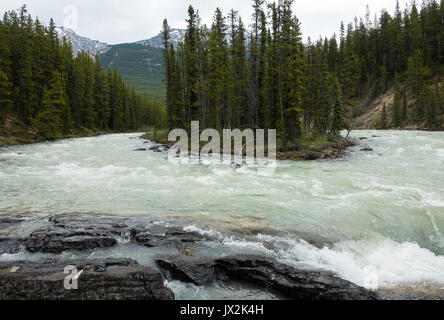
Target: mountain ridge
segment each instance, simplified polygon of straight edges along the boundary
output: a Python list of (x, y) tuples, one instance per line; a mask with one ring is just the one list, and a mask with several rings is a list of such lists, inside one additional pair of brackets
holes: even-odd
[[(81, 51), (87, 52), (93, 55), (101, 54), (110, 47), (116, 46), (124, 44), (138, 44), (155, 48), (162, 49), (163, 45), (162, 33), (157, 34), (157, 35), (150, 38), (137, 41), (133, 42), (127, 42), (115, 44), (110, 44), (79, 35), (72, 29), (61, 26), (62, 27), (55, 27), (60, 39), (64, 37), (72, 42), (73, 46), (73, 50), (75, 54)], [(179, 43), (184, 41), (185, 37), (186, 29), (172, 28), (171, 31), (171, 37), (170, 41), (176, 48), (179, 44)]]
[(84, 51), (92, 55), (96, 55), (110, 46), (106, 43), (102, 42), (78, 35), (74, 30), (61, 26), (63, 27), (56, 27), (56, 30), (60, 39), (64, 37), (72, 43), (74, 55), (77, 55), (80, 51)]

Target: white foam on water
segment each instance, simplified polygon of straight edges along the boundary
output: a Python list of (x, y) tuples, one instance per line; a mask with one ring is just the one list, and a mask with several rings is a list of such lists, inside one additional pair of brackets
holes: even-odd
[[(244, 239), (232, 236), (225, 236), (219, 232), (212, 230), (204, 230), (195, 226), (184, 227), (184, 231), (195, 232), (214, 237), (219, 240), (219, 243), (208, 243), (208, 245), (225, 248), (227, 254), (259, 254), (274, 258), (281, 262), (289, 264), (299, 268), (329, 271), (333, 272), (342, 278), (361, 286), (370, 288), (367, 281), (370, 276), (376, 276), (378, 287), (384, 288), (402, 285), (417, 287), (424, 287), (429, 285), (444, 286), (444, 256), (440, 256), (414, 243), (398, 243), (389, 239), (371, 239), (340, 241), (333, 245), (320, 248), (316, 247), (301, 239), (293, 239), (264, 235), (257, 235), (257, 241)], [(268, 248), (267, 243), (272, 244), (272, 248)], [(375, 274), (369, 274), (370, 269)]]
[(366, 286), (366, 281), (370, 275), (366, 270), (375, 270), (379, 287), (390, 287), (402, 284), (416, 286), (423, 286), (431, 284), (438, 284), (444, 286), (444, 256), (439, 256), (428, 250), (414, 243), (398, 243), (389, 239), (353, 240), (338, 242), (331, 247), (317, 248), (304, 241), (284, 239), (265, 236), (260, 236), (260, 240), (283, 242), (287, 243), (288, 247), (277, 251), (277, 256), (281, 261), (295, 265), (327, 270), (335, 272), (343, 278), (362, 286)]

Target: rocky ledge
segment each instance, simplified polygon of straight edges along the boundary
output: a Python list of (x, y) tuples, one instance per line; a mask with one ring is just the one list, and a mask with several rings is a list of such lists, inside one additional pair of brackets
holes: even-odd
[[(34, 230), (22, 238), (11, 236), (9, 231), (21, 223), (30, 223), (34, 226), (34, 220), (12, 219), (0, 220), (0, 253), (16, 253), (22, 250), (34, 253), (56, 254), (57, 259), (34, 262), (18, 261), (0, 262), (0, 300), (5, 299), (135, 299), (139, 300), (148, 299), (166, 300), (174, 298), (173, 292), (164, 286), (163, 276), (200, 286), (211, 286), (216, 282), (237, 281), (256, 286), (291, 299), (318, 300), (370, 300), (379, 299), (378, 295), (327, 272), (300, 270), (265, 257), (243, 255), (214, 259), (216, 258), (193, 257), (193, 250), (205, 245), (201, 242), (214, 240), (198, 233), (185, 231), (182, 227), (163, 226), (152, 222), (148, 223), (135, 222), (130, 219), (84, 215), (86, 216), (59, 216), (37, 223)], [(98, 250), (115, 246), (120, 243), (130, 243), (140, 246), (140, 250), (156, 247), (177, 249), (177, 256), (157, 259), (156, 263), (160, 270), (144, 267), (131, 259), (108, 260), (65, 260), (65, 252)], [(62, 272), (67, 265), (72, 265), (82, 272), (79, 281), (79, 290), (66, 290), (63, 285), (63, 281), (67, 275)]]
[[(164, 286), (164, 280), (159, 271), (152, 268), (144, 267), (129, 259), (108, 259), (106, 260), (94, 260), (84, 261), (76, 260), (56, 261), (50, 260), (39, 262), (16, 261), (12, 262), (0, 262), (0, 300), (174, 300), (174, 293)], [(63, 272), (66, 266), (75, 266), (78, 271), (78, 290), (67, 290), (64, 285), (67, 275)]]
[(52, 224), (45, 228), (36, 231), (32, 233), (25, 243), (26, 249), (31, 252), (59, 253), (70, 250), (85, 250), (111, 247), (117, 244), (118, 237), (131, 237), (136, 231), (128, 227), (122, 220), (102, 218), (88, 218), (58, 217), (51, 220)]
[(194, 284), (198, 286), (210, 285), (217, 281), (235, 280), (257, 286), (277, 293), (291, 299), (310, 300), (378, 300), (379, 296), (375, 293), (340, 278), (329, 272), (300, 270), (264, 257), (244, 255), (238, 255), (218, 259), (196, 258), (182, 258), (174, 257), (159, 259), (155, 261), (165, 274), (173, 279)]
[(5, 253), (15, 253), (25, 246), (27, 251), (34, 253), (38, 252), (58, 254), (67, 251), (73, 250), (82, 251), (95, 249), (112, 247), (118, 244), (119, 240), (131, 242), (148, 247), (180, 247), (207, 239), (196, 232), (188, 232), (179, 227), (167, 227), (154, 224), (129, 226), (126, 219), (91, 216), (82, 216), (76, 217), (62, 216), (50, 219), (49, 225), (33, 232), (27, 238), (7, 237), (0, 237), (0, 254)]

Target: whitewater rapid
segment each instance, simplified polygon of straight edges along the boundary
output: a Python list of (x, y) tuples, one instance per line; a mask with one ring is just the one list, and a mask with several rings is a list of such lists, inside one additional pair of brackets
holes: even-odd
[[(34, 215), (46, 217), (59, 214), (106, 214), (141, 218), (168, 223), (177, 222), (189, 230), (210, 234), (218, 239), (201, 252), (202, 256), (241, 253), (257, 253), (271, 256), (283, 262), (297, 266), (334, 271), (344, 278), (366, 287), (369, 276), (376, 275), (379, 287), (418, 286), (444, 287), (444, 132), (384, 131), (356, 131), (351, 135), (360, 142), (345, 159), (307, 162), (279, 161), (276, 171), (273, 175), (259, 175), (252, 166), (236, 170), (231, 166), (212, 161), (195, 164), (174, 166), (169, 162), (167, 153), (135, 152), (138, 148), (149, 148), (153, 145), (138, 137), (142, 134), (121, 134), (12, 147), (0, 148), (0, 215)], [(148, 265), (156, 252), (139, 252), (133, 246), (122, 246), (111, 250), (90, 254), (94, 256), (102, 255), (132, 257)], [(33, 259), (39, 258), (23, 252), (12, 257), (3, 254), (0, 259), (24, 258)], [(371, 147), (374, 152), (360, 152), (363, 147)]]

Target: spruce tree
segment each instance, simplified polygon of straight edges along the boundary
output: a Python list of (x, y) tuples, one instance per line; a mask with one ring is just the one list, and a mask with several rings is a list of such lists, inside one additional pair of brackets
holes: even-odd
[(9, 48), (7, 44), (7, 33), (6, 25), (5, 27), (1, 21), (0, 23), (0, 117), (11, 111), (10, 109), (11, 101), (12, 88), (11, 75), (11, 54)]
[(228, 103), (227, 97), (228, 97), (230, 87), (231, 75), (229, 64), (228, 47), (226, 36), (227, 27), (223, 16), (221, 10), (217, 8), (213, 18), (213, 22), (210, 33), (209, 46), (209, 54), (210, 58), (209, 67), (209, 92), (210, 106), (212, 117), (211, 122), (213, 128), (220, 129), (225, 128), (231, 115), (231, 107)]
[(247, 123), (247, 116), (248, 102), (247, 98), (248, 94), (247, 89), (248, 86), (247, 81), (247, 61), (245, 31), (242, 19), (237, 17), (237, 12), (232, 11), (229, 17), (230, 17), (231, 56), (231, 65), (233, 82), (232, 91), (232, 109), (230, 122), (233, 127), (240, 127)]
[(198, 23), (199, 19), (193, 7), (190, 5), (188, 9), (188, 18), (187, 23), (188, 23), (185, 40), (185, 73), (186, 85), (185, 89), (186, 93), (186, 104), (187, 120), (192, 121), (199, 120), (200, 116), (200, 102), (198, 99), (199, 75), (198, 50)]
[(259, 53), (258, 57), (259, 61), (258, 70), (258, 127), (266, 129), (270, 127), (269, 120), (270, 115), (269, 110), (267, 105), (266, 78), (268, 70), (267, 59), (267, 48), (268, 42), (267, 25), (267, 21), (265, 13), (262, 9), (260, 12), (260, 32)]
[(175, 124), (172, 119), (174, 106), (174, 96), (175, 94), (173, 86), (173, 74), (176, 62), (174, 60), (173, 53), (170, 49), (170, 27), (166, 18), (163, 23), (162, 35), (163, 39), (163, 47), (162, 51), (165, 64), (165, 74), (166, 92), (167, 90), (166, 99), (166, 103), (168, 118), (168, 126), (170, 130), (175, 129)]
[(332, 85), (331, 89), (332, 95), (332, 101), (333, 105), (332, 112), (331, 131), (330, 133), (337, 135), (339, 134), (341, 130), (346, 129), (347, 125), (344, 119), (344, 112), (342, 94), (340, 84), (338, 79), (334, 77), (331, 77)]
[(401, 117), (398, 92), (395, 88), (394, 97), (392, 111), (392, 123), (394, 127), (399, 127), (401, 124)]
[(97, 56), (95, 61), (94, 84), (93, 88), (94, 112), (97, 116), (97, 121), (96, 125), (101, 129), (108, 129), (108, 125), (110, 116), (109, 99), (109, 86), (107, 82), (107, 77), (106, 77), (99, 57)]
[(435, 93), (430, 86), (427, 87), (426, 96), (426, 108), (427, 124), (430, 129), (434, 129), (438, 128), (439, 124), (438, 123), (438, 101), (439, 97), (437, 87), (437, 83), (435, 83)]
[(380, 128), (385, 130), (386, 128), (387, 130), (387, 113), (386, 104), (384, 103), (381, 116), (380, 123)]
[(403, 122), (407, 121), (408, 117), (408, 107), (407, 96), (407, 92), (406, 88), (404, 88), (403, 93), (403, 100), (402, 117), (401, 115), (402, 122)]
[(33, 80), (33, 63), (32, 22), (29, 15), (28, 15), (26, 6), (24, 6), (19, 10), (19, 15), (16, 21), (14, 21), (14, 29), (11, 33), (14, 43), (13, 50), (11, 50), (11, 56), (14, 57), (13, 76), (15, 80), (13, 94), (13, 99), (15, 106), (15, 108), (20, 118), (30, 123), (36, 107), (37, 99), (36, 91), (34, 89), (37, 84)]
[(285, 123), (288, 142), (295, 142), (301, 136), (302, 130), (300, 123), (301, 115), (303, 111), (303, 98), (305, 91), (305, 78), (306, 64), (304, 47), (302, 41), (299, 20), (293, 15), (292, 8), (293, 0), (283, 0), (281, 9), (282, 13), (282, 27), (281, 34), (283, 61), (283, 75), (282, 79), (285, 92), (285, 111), (284, 111), (286, 123)]
[(8, 78), (7, 74), (4, 71), (0, 70), (0, 118), (5, 115), (10, 110), (10, 106), (9, 108), (11, 102), (10, 98), (11, 94), (11, 89), (12, 85)]
[(42, 107), (37, 116), (36, 123), (39, 138), (46, 140), (53, 140), (61, 138), (63, 135), (65, 130), (68, 130), (70, 119), (65, 117), (70, 114), (69, 109), (69, 105), (67, 100), (65, 91), (63, 86), (62, 77), (59, 72), (54, 72), (52, 81), (49, 87), (45, 87), (42, 102)]

